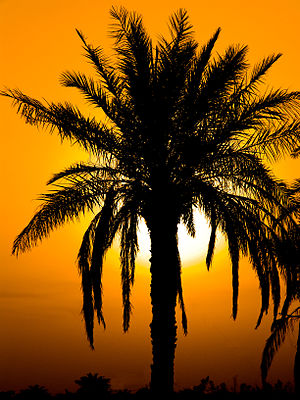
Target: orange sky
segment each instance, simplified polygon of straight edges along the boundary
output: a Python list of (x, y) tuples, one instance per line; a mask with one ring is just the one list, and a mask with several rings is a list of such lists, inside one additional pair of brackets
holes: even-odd
[[(19, 389), (37, 383), (45, 386), (54, 392), (74, 388), (73, 381), (88, 372), (96, 372), (110, 378), (114, 388), (137, 388), (149, 383), (151, 356), (149, 325), (151, 318), (149, 288), (150, 279), (148, 267), (143, 264), (138, 266), (133, 294), (134, 312), (129, 333), (122, 334), (121, 286), (117, 251), (112, 250), (107, 256), (104, 274), (104, 311), (108, 325), (106, 330), (96, 327), (95, 352), (89, 349), (80, 312), (81, 304), (80, 280), (75, 263), (80, 241), (88, 221), (66, 226), (53, 234), (38, 247), (17, 259), (9, 254), (13, 240), (29, 220), (38, 204), (34, 199), (46, 189), (45, 183), (52, 174), (76, 161), (87, 160), (87, 155), (66, 143), (61, 145), (59, 138), (24, 124), (7, 99), (0, 98), (1, 166), (1, 205), (0, 334), (0, 390)], [(268, 77), (268, 85), (294, 90), (300, 88), (300, 54), (298, 29), (300, 14), (300, 0), (272, 1), (216, 0), (212, 2), (151, 0), (147, 5), (140, 1), (74, 0), (43, 2), (36, 0), (0, 0), (0, 87), (17, 87), (33, 97), (62, 101), (67, 100), (85, 106), (79, 95), (70, 89), (60, 87), (58, 80), (60, 73), (67, 69), (91, 72), (84, 59), (75, 28), (81, 29), (92, 43), (102, 45), (109, 51), (111, 43), (108, 38), (109, 10), (112, 4), (125, 6), (143, 14), (145, 24), (153, 36), (167, 32), (166, 24), (168, 16), (179, 7), (186, 7), (194, 27), (197, 40), (203, 44), (220, 25), (222, 33), (216, 48), (221, 52), (229, 43), (249, 44), (249, 59), (252, 64), (272, 52), (281, 52), (284, 56), (276, 63)], [(183, 270), (183, 286), (189, 322), (189, 335), (184, 337), (180, 328), (176, 359), (176, 388), (188, 387), (199, 383), (202, 378), (208, 375), (217, 383), (226, 380), (231, 386), (235, 376), (239, 382), (259, 383), (259, 366), (262, 349), (270, 328), (270, 318), (265, 318), (260, 328), (254, 331), (260, 300), (258, 284), (246, 260), (241, 265), (239, 310), (238, 319), (234, 322), (231, 317), (231, 284), (230, 267), (226, 251), (220, 247), (211, 271), (207, 272), (202, 258), (197, 259)], [(297, 334), (296, 330), (277, 355), (270, 373), (270, 380), (292, 381), (292, 362)], [(289, 179), (299, 177), (300, 160), (286, 160), (273, 167), (278, 176)]]

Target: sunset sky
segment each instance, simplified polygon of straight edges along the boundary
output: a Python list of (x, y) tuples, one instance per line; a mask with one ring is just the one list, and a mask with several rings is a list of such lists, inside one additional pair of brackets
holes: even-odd
[[(95, 351), (91, 351), (87, 341), (81, 313), (82, 299), (76, 257), (89, 217), (56, 231), (37, 247), (17, 258), (10, 254), (13, 240), (29, 221), (37, 207), (39, 194), (47, 191), (46, 182), (52, 175), (76, 161), (88, 161), (88, 156), (77, 147), (61, 142), (58, 136), (25, 124), (7, 98), (0, 98), (1, 169), (0, 314), (0, 390), (19, 389), (35, 384), (45, 385), (52, 393), (75, 389), (74, 380), (90, 372), (110, 378), (114, 389), (136, 389), (150, 383), (151, 348), (149, 326), (151, 319), (150, 296), (150, 280), (146, 239), (141, 235), (141, 249), (132, 300), (134, 307), (130, 331), (124, 335), (122, 331), (122, 307), (119, 256), (116, 246), (107, 254), (104, 270), (104, 313), (108, 328), (95, 327)], [(219, 26), (222, 31), (215, 50), (222, 53), (229, 44), (247, 44), (249, 48), (249, 62), (253, 65), (267, 55), (280, 52), (284, 56), (271, 68), (265, 87), (284, 88), (300, 91), (300, 49), (299, 36), (300, 0), (251, 0), (219, 0), (202, 2), (198, 0), (148, 1), (126, 0), (113, 2), (106, 0), (53, 0), (49, 2), (34, 0), (0, 0), (0, 88), (18, 88), (32, 97), (54, 101), (70, 101), (92, 114), (94, 110), (86, 106), (79, 93), (59, 85), (59, 78), (62, 71), (71, 70), (93, 73), (86, 61), (75, 28), (81, 29), (93, 44), (103, 46), (109, 55), (112, 43), (108, 33), (110, 21), (109, 10), (112, 5), (122, 5), (143, 15), (145, 25), (154, 40), (160, 34), (168, 34), (167, 23), (169, 15), (180, 7), (186, 8), (194, 27), (196, 40), (201, 44), (207, 41)], [(220, 238), (211, 272), (207, 272), (203, 256), (208, 230), (201, 218), (197, 240), (186, 241), (184, 234), (180, 235), (183, 267), (183, 287), (190, 332), (185, 337), (179, 325), (175, 367), (175, 389), (196, 385), (207, 375), (218, 384), (225, 380), (231, 387), (235, 379), (239, 383), (260, 384), (260, 360), (265, 341), (270, 331), (272, 308), (258, 329), (254, 330), (260, 307), (260, 296), (257, 280), (247, 260), (241, 261), (239, 309), (237, 320), (231, 319), (231, 269), (224, 241)], [(291, 381), (297, 334), (295, 329), (276, 357), (270, 371), (269, 380)], [(291, 181), (300, 176), (300, 161), (286, 158), (273, 166), (277, 176)]]

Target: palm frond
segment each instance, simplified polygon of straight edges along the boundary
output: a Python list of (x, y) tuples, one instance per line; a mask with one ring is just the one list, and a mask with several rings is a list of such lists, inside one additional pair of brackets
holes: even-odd
[(248, 87), (258, 82), (261, 83), (265, 75), (270, 68), (282, 55), (283, 54), (279, 53), (277, 54), (273, 54), (269, 56), (264, 58), (262, 61), (255, 65), (252, 71)]
[(268, 121), (255, 131), (252, 131), (248, 138), (242, 147), (243, 151), (248, 151), (255, 152), (261, 156), (266, 158), (271, 161), (276, 161), (281, 157), (296, 151), (300, 144), (300, 125), (299, 121), (284, 122), (279, 124)]
[(184, 224), (186, 228), (188, 233), (191, 237), (195, 237), (196, 231), (195, 232), (194, 216), (193, 212), (194, 212), (192, 203), (185, 208), (185, 210), (182, 216), (182, 221)]
[(298, 147), (291, 153), (291, 157), (294, 158), (295, 158), (299, 157), (300, 153), (300, 147)]
[(181, 319), (183, 331), (186, 336), (188, 332), (187, 327), (187, 319), (184, 302), (183, 295), (182, 285), (181, 274), (181, 264), (180, 255), (177, 246), (177, 291), (179, 303), (181, 310)]
[(193, 27), (190, 22), (187, 10), (181, 8), (171, 15), (169, 19), (169, 29), (171, 34), (172, 42), (171, 42), (173, 47), (183, 45), (190, 40), (193, 34)]
[(68, 103), (62, 104), (48, 103), (46, 106), (39, 101), (30, 97), (16, 89), (14, 90), (8, 90), (0, 92), (1, 95), (11, 98), (13, 102), (13, 105), (17, 107), (17, 112), (24, 118), (26, 122), (32, 125), (48, 128), (51, 132), (56, 128), (62, 139), (68, 139), (80, 145), (86, 150), (97, 154), (102, 153), (106, 153), (116, 155), (120, 148), (118, 142), (118, 134), (104, 124), (96, 121), (95, 118), (85, 118), (79, 109)]
[(132, 305), (130, 300), (131, 288), (134, 282), (135, 264), (135, 260), (138, 249), (138, 239), (137, 235), (138, 223), (138, 217), (136, 211), (136, 204), (127, 202), (120, 210), (117, 216), (121, 221), (121, 225), (120, 229), (121, 233), (120, 250), (121, 269), (122, 285), (123, 309), (123, 328), (125, 332), (128, 330), (130, 322), (130, 317), (132, 310)]
[[(194, 131), (198, 131), (202, 123), (205, 128), (203, 133), (208, 134), (207, 125), (212, 128), (214, 124), (222, 120), (223, 115), (228, 117), (228, 105), (233, 103), (228, 103), (228, 99), (233, 93), (236, 85), (243, 79), (243, 75), (248, 67), (246, 60), (247, 46), (230, 46), (223, 55), (211, 61), (207, 64), (197, 90), (193, 101), (188, 101), (188, 106), (185, 110), (186, 113), (190, 112), (192, 115), (187, 115), (188, 123), (188, 127)], [(184, 124), (180, 128), (185, 132), (185, 128), (186, 118), (178, 122)], [(211, 42), (212, 47), (219, 34), (218, 30)], [(212, 119), (209, 113), (214, 112), (214, 116)], [(220, 117), (219, 114), (223, 110), (225, 111)], [(206, 56), (210, 56), (210, 50)]]
[(151, 76), (152, 46), (151, 40), (144, 27), (142, 18), (137, 12), (129, 12), (123, 7), (111, 7), (111, 15), (115, 23), (111, 25), (111, 35), (115, 40), (115, 50), (119, 57), (119, 62), (118, 67), (124, 75), (127, 82), (126, 89), (130, 91), (131, 95), (134, 97), (136, 106), (139, 100), (143, 102), (142, 91), (147, 91), (143, 94), (148, 93)]
[[(157, 46), (156, 79), (154, 88), (155, 102), (158, 114), (158, 116), (161, 112), (161, 108), (167, 111), (161, 117), (160, 125), (170, 123), (175, 116), (183, 95), (186, 82), (190, 74), (190, 70), (193, 66), (196, 55), (197, 44), (193, 38), (193, 34), (186, 11), (181, 9), (170, 17), (170, 28), (172, 39), (170, 42), (165, 38), (161, 37)], [(173, 133), (170, 130), (169, 134)]]
[(238, 306), (239, 279), (239, 249), (240, 247), (237, 239), (236, 232), (232, 229), (232, 225), (226, 221), (226, 235), (227, 233), (229, 251), (232, 265), (232, 287), (233, 291), (232, 298), (232, 313), (233, 319), (236, 319)]
[(211, 232), (208, 247), (207, 253), (206, 260), (207, 269), (209, 270), (212, 262), (215, 245), (216, 239), (216, 235), (218, 224), (216, 218), (215, 212), (212, 209), (211, 214), (210, 224), (211, 226)]
[(247, 46), (229, 46), (223, 55), (211, 62), (207, 70), (205, 80), (202, 81), (201, 96), (200, 102), (205, 94), (210, 96), (210, 99), (215, 98), (219, 100), (217, 96), (220, 96), (220, 100), (222, 100), (222, 96), (232, 92), (234, 85), (242, 79), (244, 73), (248, 66), (245, 58), (248, 50)]
[(104, 91), (102, 86), (97, 82), (94, 81), (91, 77), (87, 77), (85, 74), (67, 71), (61, 75), (60, 80), (61, 84), (66, 87), (73, 87), (79, 90), (84, 96), (87, 101), (91, 104), (97, 107), (100, 107), (104, 112), (111, 120), (117, 124), (118, 120), (118, 117), (116, 108), (110, 99), (108, 94)]
[[(238, 285), (238, 263), (240, 250), (244, 256), (249, 256), (252, 265), (256, 272), (260, 282), (262, 301), (261, 312), (258, 321), (259, 324), (263, 315), (268, 309), (269, 304), (270, 286), (272, 289), (272, 293), (274, 301), (277, 305), (280, 298), (278, 274), (271, 269), (282, 265), (281, 257), (275, 245), (275, 239), (279, 240), (281, 233), (277, 226), (273, 226), (272, 214), (268, 210), (264, 210), (263, 206), (244, 197), (231, 194), (226, 194), (216, 189), (205, 187), (202, 180), (203, 188), (199, 206), (202, 208), (206, 215), (210, 215), (213, 203), (214, 209), (218, 216), (220, 230), (228, 237), (228, 243), (232, 264), (233, 302), (233, 316), (236, 316), (237, 307)], [(270, 216), (270, 222), (266, 221)], [(264, 213), (260, 216), (261, 211)]]
[(261, 364), (260, 369), (261, 367), (261, 373), (262, 381), (265, 382), (267, 377), (268, 371), (272, 363), (274, 356), (284, 341), (286, 337), (287, 332), (293, 328), (293, 320), (289, 318), (282, 318), (277, 320), (273, 323), (273, 327), (272, 332), (266, 342), (263, 352)]
[(29, 223), (16, 238), (13, 245), (12, 253), (17, 255), (28, 250), (50, 234), (50, 232), (68, 221), (73, 221), (86, 211), (92, 211), (93, 207), (99, 204), (100, 199), (103, 197), (107, 189), (107, 185), (94, 177), (90, 177), (90, 179), (82, 180), (74, 180), (71, 184), (61, 185), (59, 189), (43, 194), (40, 198), (43, 202), (39, 209)]
[(291, 191), (291, 195), (294, 196), (300, 193), (300, 178), (299, 178), (295, 180), (290, 189)]
[(83, 304), (82, 312), (84, 316), (85, 325), (87, 337), (90, 345), (91, 349), (94, 349), (94, 334), (93, 336), (94, 328), (94, 312), (93, 301), (92, 286), (91, 275), (89, 269), (83, 268), (81, 273), (82, 279)]
[(88, 164), (84, 163), (77, 163), (62, 171), (53, 175), (53, 177), (47, 182), (47, 186), (57, 181), (58, 180), (63, 179), (67, 177), (75, 175), (80, 177), (81, 176), (89, 175), (100, 170), (101, 168), (97, 165)]
[[(170, 72), (175, 73), (173, 69), (177, 66), (179, 67), (178, 61), (182, 56), (186, 58), (186, 61), (191, 60), (195, 54), (195, 51), (197, 47), (197, 43), (193, 39), (192, 25), (190, 24), (188, 15), (186, 10), (181, 8), (170, 17), (169, 22), (169, 28), (172, 40), (169, 42), (163, 37), (160, 38), (157, 48), (158, 50), (158, 70), (165, 73)], [(190, 57), (188, 54), (190, 51)]]
[(117, 103), (120, 104), (122, 97), (122, 93), (124, 89), (124, 84), (120, 76), (116, 72), (114, 67), (109, 64), (108, 59), (104, 55), (103, 51), (101, 47), (95, 47), (92, 45), (87, 43), (87, 39), (85, 38), (83, 34), (80, 30), (76, 29), (78, 35), (83, 43), (84, 51), (85, 49), (87, 59), (88, 59), (95, 69), (97, 73), (100, 78), (102, 83), (111, 95), (113, 95)]
[(95, 233), (93, 244), (93, 248), (90, 267), (92, 278), (94, 297), (94, 307), (97, 313), (98, 323), (102, 322), (105, 327), (105, 322), (102, 313), (102, 271), (104, 255), (112, 243), (116, 232), (114, 225), (115, 201), (115, 193), (113, 189), (107, 193), (104, 204), (101, 210), (101, 215), (99, 219)]
[(263, 60), (256, 64), (252, 70), (249, 82), (243, 82), (237, 89), (236, 93), (234, 93), (234, 97), (244, 101), (249, 99), (252, 95), (256, 95), (257, 91), (258, 84), (263, 83), (266, 74), (271, 67), (283, 54), (273, 54), (264, 58)]
[(115, 209), (115, 193), (113, 188), (108, 191), (100, 212), (95, 216), (84, 235), (78, 255), (78, 265), (80, 273), (82, 277), (83, 305), (83, 312), (88, 340), (93, 349), (94, 310), (96, 311), (98, 322), (103, 324), (104, 328), (106, 327), (102, 309), (102, 279), (103, 261), (105, 253), (110, 247), (115, 236), (117, 230), (114, 219)]
[(269, 305), (270, 293), (270, 281), (264, 267), (264, 262), (263, 264), (264, 259), (262, 251), (257, 251), (257, 242), (251, 238), (249, 241), (249, 246), (250, 260), (259, 280), (259, 284), (261, 297), (261, 305), (259, 314), (256, 323), (255, 330), (260, 326), (263, 316), (268, 313)]
[(86, 330), (87, 337), (89, 342), (92, 349), (94, 349), (94, 308), (93, 289), (92, 278), (90, 270), (91, 257), (92, 253), (92, 244), (95, 236), (95, 232), (101, 213), (98, 213), (93, 219), (88, 228), (83, 236), (82, 242), (79, 250), (78, 257), (78, 265), (82, 280), (81, 284), (83, 295), (83, 304), (82, 311), (84, 318)]
[(280, 279), (276, 261), (274, 258), (274, 260), (271, 264), (270, 269), (271, 269), (270, 274), (270, 280), (272, 283), (271, 287), (273, 303), (273, 315), (274, 321), (277, 317), (281, 299), (280, 286)]
[[(190, 112), (192, 106), (193, 107), (198, 96), (201, 84), (205, 70), (208, 66), (212, 51), (216, 41), (220, 33), (220, 27), (208, 42), (208, 43), (201, 48), (199, 55), (195, 56), (191, 64), (191, 67), (187, 76), (185, 92), (178, 108), (182, 109), (178, 114), (178, 118), (185, 118), (184, 125), (187, 130), (193, 127), (194, 119)], [(190, 121), (193, 121), (191, 124)]]

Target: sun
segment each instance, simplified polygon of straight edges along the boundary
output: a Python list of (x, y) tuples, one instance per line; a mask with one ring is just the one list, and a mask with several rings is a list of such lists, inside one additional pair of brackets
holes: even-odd
[[(197, 210), (194, 213), (194, 218), (196, 234), (194, 238), (189, 235), (184, 225), (180, 224), (178, 228), (178, 243), (180, 255), (183, 267), (192, 265), (205, 257), (210, 237), (211, 229), (204, 215)], [(138, 240), (139, 246), (138, 261), (144, 265), (149, 265), (150, 253), (150, 239), (145, 222), (142, 219), (139, 225)], [(217, 234), (216, 248), (219, 246), (222, 239), (220, 234)]]

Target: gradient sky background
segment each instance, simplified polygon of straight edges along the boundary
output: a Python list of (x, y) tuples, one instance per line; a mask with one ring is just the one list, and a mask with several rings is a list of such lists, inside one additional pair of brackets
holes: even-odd
[[(122, 333), (121, 293), (118, 252), (114, 249), (107, 254), (104, 274), (104, 311), (108, 329), (96, 327), (95, 352), (91, 351), (85, 336), (84, 326), (80, 312), (82, 303), (79, 277), (76, 266), (76, 256), (88, 219), (69, 225), (55, 232), (39, 246), (17, 259), (10, 254), (13, 239), (29, 221), (38, 204), (35, 199), (46, 190), (45, 182), (55, 173), (76, 161), (89, 159), (79, 149), (66, 143), (62, 145), (58, 137), (25, 124), (12, 108), (8, 99), (0, 98), (1, 166), (1, 189), (0, 204), (1, 220), (0, 317), (0, 390), (19, 389), (35, 384), (44, 385), (53, 392), (75, 389), (74, 380), (90, 371), (111, 378), (113, 387), (134, 389), (148, 384), (150, 376), (151, 350), (149, 334), (149, 324), (151, 320), (150, 297), (150, 274), (145, 258), (140, 257), (133, 294), (134, 311), (129, 334)], [(111, 42), (108, 36), (109, 10), (112, 5), (122, 5), (143, 14), (146, 27), (154, 38), (160, 33), (167, 34), (167, 21), (170, 14), (181, 6), (187, 9), (194, 27), (197, 40), (203, 44), (220, 25), (223, 31), (215, 49), (222, 52), (227, 45), (234, 43), (248, 44), (251, 64), (272, 53), (282, 52), (283, 56), (273, 67), (268, 76), (267, 85), (295, 90), (300, 90), (299, 64), (300, 60), (299, 32), (300, 0), (272, 1), (217, 0), (209, 2), (187, 0), (171, 1), (152, 0), (148, 3), (135, 0), (113, 1), (101, 0), (53, 0), (49, 2), (34, 0), (0, 0), (0, 87), (19, 88), (27, 94), (40, 99), (60, 101), (69, 100), (89, 111), (77, 92), (59, 86), (59, 74), (67, 69), (91, 73), (90, 66), (86, 63), (75, 27), (81, 29), (92, 43), (102, 45), (109, 54)], [(199, 254), (192, 261), (183, 256), (183, 285), (190, 332), (186, 338), (179, 327), (175, 380), (177, 389), (196, 385), (207, 375), (217, 383), (224, 381), (232, 385), (234, 380), (251, 384), (261, 383), (259, 367), (262, 350), (270, 329), (271, 316), (264, 319), (259, 329), (254, 329), (260, 305), (258, 282), (246, 259), (241, 264), (239, 310), (237, 321), (231, 319), (231, 283), (230, 266), (226, 249), (221, 243), (216, 254), (212, 270), (207, 273), (201, 248), (207, 239), (204, 229), (194, 247)], [(296, 330), (287, 340), (274, 361), (270, 374), (270, 381), (292, 381), (292, 370), (297, 334)], [(300, 160), (284, 159), (273, 167), (277, 175), (290, 180), (299, 176)]]

